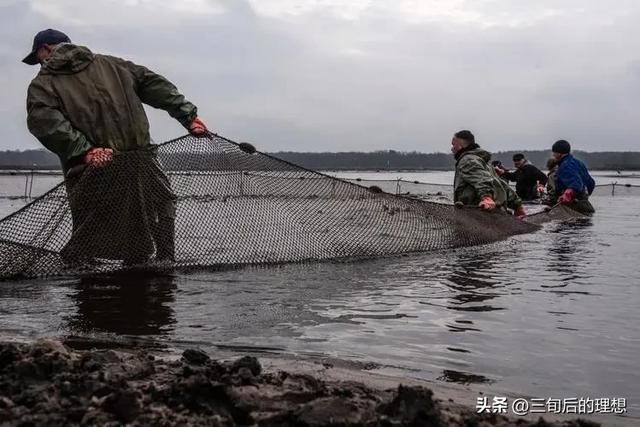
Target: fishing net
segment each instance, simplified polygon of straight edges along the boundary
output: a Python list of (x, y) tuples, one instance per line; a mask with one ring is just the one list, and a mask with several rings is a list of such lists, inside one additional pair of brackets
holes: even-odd
[[(428, 199), (432, 201), (441, 201), (445, 203), (452, 203), (453, 197), (453, 185), (430, 183), (418, 181), (413, 181), (401, 179), (391, 180), (363, 179), (359, 178), (349, 178), (345, 180), (364, 186), (378, 186), (386, 192), (393, 194), (412, 197)], [(591, 196), (596, 197), (623, 196), (631, 196), (636, 197), (640, 196), (640, 185), (625, 183), (612, 182), (605, 184), (597, 184)]]
[(557, 205), (552, 207), (548, 207), (544, 209), (526, 216), (525, 221), (532, 224), (541, 225), (548, 222), (555, 221), (568, 221), (585, 219), (590, 217), (589, 215), (580, 212), (565, 205)]
[(517, 234), (534, 231), (539, 227), (503, 213), (489, 213), (385, 193), (379, 186), (363, 186), (311, 171), (256, 151), (249, 144), (239, 144), (212, 134), (203, 138), (186, 136), (146, 150), (117, 153), (109, 166), (73, 169), (64, 181), (23, 208), (0, 221), (0, 277), (52, 275), (80, 272), (104, 272), (145, 266), (153, 268), (261, 264), (378, 256), (461, 247), (492, 242)]

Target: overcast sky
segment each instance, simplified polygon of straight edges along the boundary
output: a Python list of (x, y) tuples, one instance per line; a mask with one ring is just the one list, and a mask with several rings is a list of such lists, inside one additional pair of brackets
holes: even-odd
[[(26, 129), (25, 99), (28, 85), (39, 69), (21, 63), (37, 31), (51, 27), (66, 32), (74, 43), (89, 46), (94, 52), (114, 54), (144, 65), (168, 78), (199, 108), (200, 115), (212, 130), (236, 141), (251, 141), (262, 151), (368, 151), (386, 149), (448, 152), (452, 132), (465, 128), (472, 129), (481, 145), (493, 151), (512, 149), (546, 149), (559, 138), (569, 139), (575, 148), (589, 151), (638, 150), (640, 75), (640, 0), (59, 0), (0, 0), (0, 74), (3, 86), (0, 107), (0, 149), (28, 149), (41, 147)], [(157, 143), (185, 133), (165, 112), (150, 111), (153, 138)]]

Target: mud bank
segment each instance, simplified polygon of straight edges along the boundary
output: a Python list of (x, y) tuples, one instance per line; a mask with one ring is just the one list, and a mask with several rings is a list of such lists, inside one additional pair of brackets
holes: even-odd
[(496, 415), (476, 415), (472, 409), (446, 405), (434, 399), (432, 391), (424, 387), (414, 385), (380, 389), (354, 381), (341, 381), (294, 369), (288, 371), (284, 365), (266, 373), (256, 358), (246, 356), (230, 362), (216, 361), (200, 350), (186, 350), (178, 360), (159, 359), (145, 352), (126, 352), (109, 350), (73, 351), (56, 341), (39, 341), (32, 344), (0, 343), (0, 425), (117, 425), (122, 424), (145, 425), (185, 425), (229, 426), (238, 425), (278, 426), (521, 426), (594, 426), (598, 424), (589, 421), (577, 420), (555, 422), (518, 420)]

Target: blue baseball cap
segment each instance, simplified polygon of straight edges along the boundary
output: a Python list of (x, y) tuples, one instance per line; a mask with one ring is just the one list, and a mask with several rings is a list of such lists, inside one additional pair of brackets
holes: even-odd
[(36, 53), (37, 50), (43, 46), (49, 44), (53, 45), (61, 43), (70, 43), (71, 41), (67, 35), (59, 31), (52, 29), (47, 29), (37, 33), (34, 38), (32, 50), (30, 54), (25, 57), (22, 61), (26, 64), (31, 65), (35, 65), (39, 63)]

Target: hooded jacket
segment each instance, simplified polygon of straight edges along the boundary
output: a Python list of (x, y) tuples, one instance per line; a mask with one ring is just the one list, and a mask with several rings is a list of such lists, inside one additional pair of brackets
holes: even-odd
[(144, 67), (117, 57), (95, 54), (85, 47), (65, 43), (57, 46), (29, 86), (27, 98), (27, 122), (30, 132), (48, 149), (58, 156), (65, 171), (81, 161), (83, 154), (92, 147), (108, 147), (118, 151), (136, 150), (150, 146), (149, 123), (142, 104), (165, 110), (186, 128), (197, 115), (197, 108), (186, 100), (168, 80)]
[(455, 155), (457, 160), (454, 181), (454, 202), (461, 202), (465, 205), (472, 206), (477, 206), (484, 195), (489, 195), (495, 202), (497, 207), (506, 207), (514, 209), (522, 204), (521, 200), (517, 196), (512, 188), (503, 180), (497, 176), (493, 168), (489, 163), (492, 155), (475, 144)]

